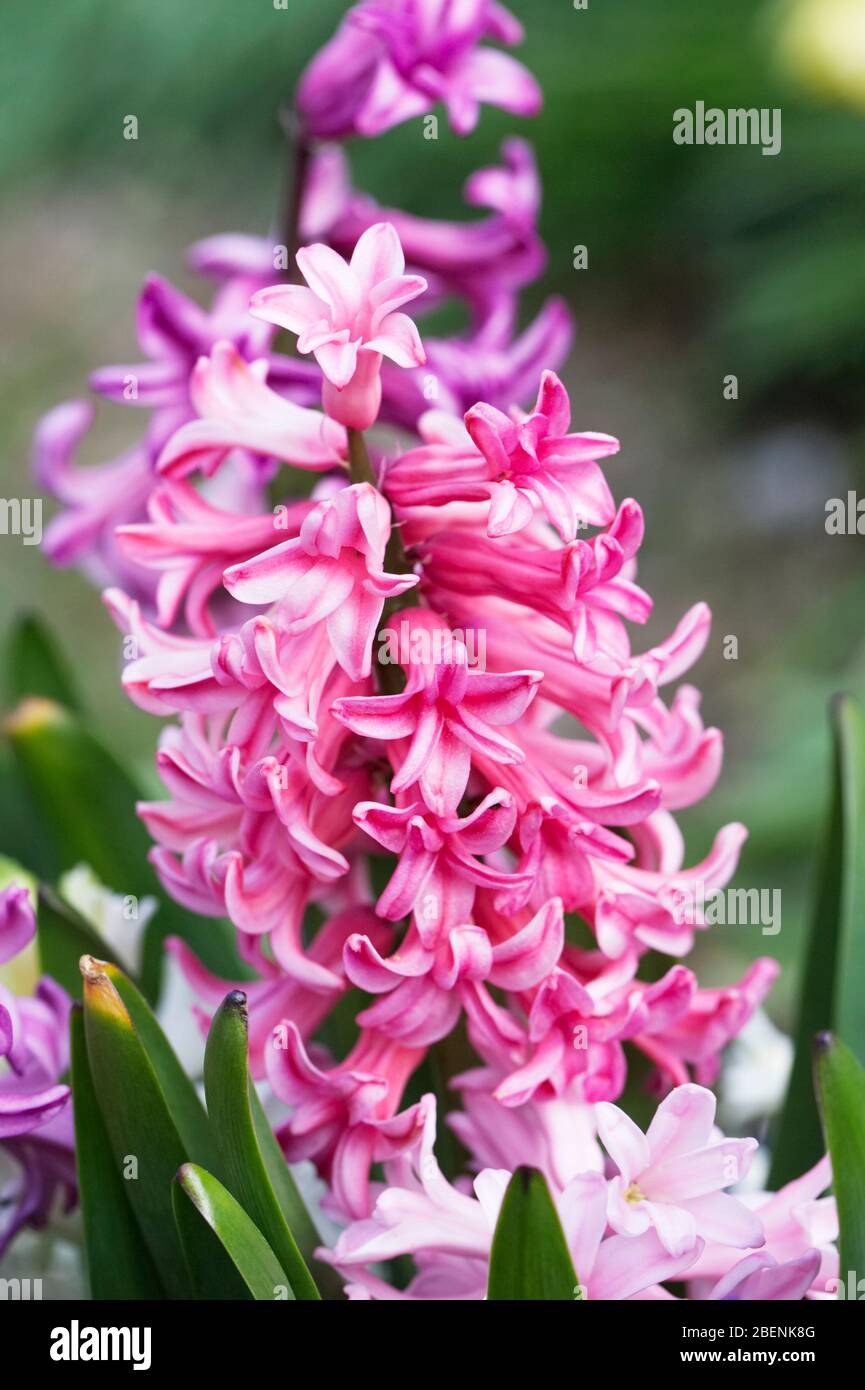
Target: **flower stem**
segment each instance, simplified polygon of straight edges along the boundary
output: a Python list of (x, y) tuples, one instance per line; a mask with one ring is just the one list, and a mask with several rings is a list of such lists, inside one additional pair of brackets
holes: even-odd
[(347, 432), (348, 440), (350, 475), (353, 484), (367, 482), (377, 487), (377, 480), (373, 471), (365, 439), (362, 431), (349, 426)]
[(297, 115), (291, 106), (285, 106), (279, 113), (280, 124), (286, 141), (287, 155), (282, 196), (282, 208), (278, 225), (281, 244), (287, 248), (287, 262), (284, 274), (287, 281), (297, 280), (299, 274), (296, 264), (296, 255), (301, 243), (300, 224), (303, 199), (311, 154), (311, 149), (301, 132)]
[[(347, 427), (351, 484), (368, 483), (377, 488), (378, 482), (372, 466), (363, 432), (351, 427)], [(392, 522), (390, 536), (385, 550), (384, 563), (385, 571), (392, 574), (411, 572), (412, 566), (405, 553), (397, 524)], [(396, 694), (405, 687), (405, 674), (398, 665), (383, 664), (376, 659), (375, 674), (378, 688), (385, 694)], [(417, 602), (415, 590), (409, 590), (405, 594), (386, 600), (376, 639), (376, 649), (378, 653), (382, 632), (387, 628), (390, 618), (401, 608)]]

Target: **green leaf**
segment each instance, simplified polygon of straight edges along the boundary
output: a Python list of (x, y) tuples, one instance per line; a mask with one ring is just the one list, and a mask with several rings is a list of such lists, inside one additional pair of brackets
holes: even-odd
[(193, 1285), (198, 1299), (227, 1301), (242, 1299), (269, 1300), (294, 1298), (285, 1273), (267, 1242), (231, 1193), (214, 1177), (199, 1165), (187, 1164), (181, 1167), (172, 1187), (173, 1208)]
[(115, 965), (102, 962), (102, 967), (123, 1001), (137, 1035), (154, 1071), (168, 1109), (190, 1159), (219, 1172), (219, 1151), (203, 1103), (146, 1000), (129, 977)]
[(232, 926), (189, 913), (167, 896), (149, 862), (150, 836), (135, 810), (142, 790), (85, 724), (70, 711), (46, 698), (26, 699), (6, 721), (5, 728), (17, 764), (52, 844), (60, 872), (86, 863), (107, 887), (123, 895), (154, 896), (161, 906), (146, 931), (141, 987), (152, 1001), (157, 995), (163, 956), (162, 943), (169, 934), (182, 937), (210, 969), (224, 977), (239, 979), (248, 973), (237, 954)]
[(105, 944), (86, 920), (52, 891), (47, 885), (41, 884), (38, 889), (37, 906), (37, 936), (40, 959), (43, 971), (64, 987), (73, 998), (80, 998), (82, 990), (82, 979), (79, 962), (82, 955), (94, 955), (105, 949)]
[(57, 852), (61, 872), (85, 862), (112, 891), (142, 896), (157, 891), (155, 877), (146, 860), (151, 841), (134, 808), (140, 792), (124, 769), (80, 721), (55, 703), (45, 699), (27, 699), (6, 722), (6, 731), (19, 766), (23, 772)]
[(25, 778), (14, 756), (8, 740), (4, 739), (0, 743), (0, 842), (4, 855), (26, 864), (33, 874), (47, 880), (55, 880), (59, 871), (56, 856), (36, 808)]
[(76, 1005), (71, 1012), (71, 1067), (74, 1102), (75, 1154), (91, 1298), (98, 1300), (145, 1300), (164, 1299), (165, 1293), (129, 1203), (126, 1184), (119, 1171), (111, 1147), (94, 1088), (87, 1055), (82, 1008)]
[(13, 704), (29, 697), (43, 697), (54, 701), (73, 710), (80, 710), (81, 704), (66, 663), (52, 634), (36, 614), (28, 614), (21, 617), (14, 625), (8, 642), (6, 668), (7, 674), (7, 695)]
[(88, 1063), (118, 1174), (124, 1182), (131, 1208), (169, 1297), (182, 1300), (191, 1296), (191, 1285), (171, 1203), (171, 1185), (177, 1171), (189, 1158), (155, 1072), (124, 1002), (101, 962), (85, 956), (80, 964), (84, 978), (84, 1016)]
[(300, 1300), (319, 1299), (319, 1292), (294, 1238), (272, 1184), (257, 1134), (250, 1094), (246, 997), (241, 991), (232, 991), (225, 998), (212, 1022), (205, 1053), (204, 1076), (208, 1115), (219, 1144), (226, 1184), (267, 1240), (285, 1270), (295, 1295)]
[(488, 1285), (488, 1300), (500, 1301), (575, 1300), (579, 1282), (566, 1243), (563, 1231), (545, 1179), (538, 1170), (520, 1166), (514, 1173), (506, 1191), (493, 1238)]
[(862, 1271), (865, 1267), (865, 1133), (865, 1071), (851, 1050), (840, 1040), (827, 1033), (818, 1035), (815, 1048), (816, 1089), (819, 1098), (826, 1141), (832, 1164), (833, 1188), (837, 1204), (840, 1229), (840, 1271), (843, 1280), (846, 1271)]
[(835, 1030), (853, 1051), (861, 1063), (865, 1064), (865, 884), (865, 714), (859, 704), (845, 696), (836, 702), (836, 716), (839, 728), (839, 761), (841, 765), (841, 787), (844, 849), (840, 887), (839, 934), (835, 983), (836, 1003), (834, 1014)]
[(812, 1049), (816, 1034), (833, 1030), (846, 1037), (861, 1060), (865, 1061), (865, 918), (865, 715), (851, 698), (840, 695), (832, 704), (834, 756), (830, 813), (826, 829), (816, 905), (809, 940), (802, 967), (793, 1070), (775, 1145), (770, 1183), (774, 1190), (813, 1166), (823, 1153), (823, 1139), (812, 1086)]

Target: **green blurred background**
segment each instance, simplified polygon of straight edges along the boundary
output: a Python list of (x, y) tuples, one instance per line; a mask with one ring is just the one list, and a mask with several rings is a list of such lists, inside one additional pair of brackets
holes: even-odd
[[(764, 951), (795, 961), (827, 785), (826, 702), (835, 688), (865, 694), (862, 538), (826, 536), (825, 501), (862, 485), (865, 345), (865, 0), (793, 0), (789, 3), (592, 0), (580, 11), (568, 0), (513, 0), (528, 33), (520, 55), (545, 87), (546, 110), (531, 123), (486, 108), (475, 136), (424, 141), (417, 121), (351, 151), (355, 181), (384, 200), (427, 215), (459, 215), (463, 177), (495, 158), (502, 137), (516, 128), (535, 143), (546, 190), (542, 226), (551, 256), (544, 282), (526, 298), (526, 313), (552, 289), (567, 295), (578, 319), (577, 345), (566, 373), (577, 427), (614, 432), (624, 445), (608, 472), (617, 496), (637, 495), (648, 517), (640, 576), (657, 601), (647, 640), (660, 638), (693, 600), (707, 598), (715, 614), (714, 636), (694, 678), (705, 691), (704, 714), (727, 732), (726, 774), (710, 800), (684, 817), (693, 859), (724, 819), (743, 819), (752, 830), (738, 882), (783, 890), (783, 931), (771, 939), (748, 927), (719, 928), (700, 948), (704, 981), (731, 980), (749, 958)], [(72, 0), (48, 10), (25, 0), (4, 0), (0, 85), (0, 190), (2, 197), (3, 495), (32, 495), (27, 458), (32, 424), (56, 400), (81, 393), (90, 368), (135, 356), (133, 308), (140, 281), (151, 269), (200, 294), (182, 262), (187, 243), (219, 230), (267, 231), (278, 196), (282, 153), (275, 113), (313, 50), (330, 34), (346, 6), (333, 0), (292, 0), (284, 11), (267, 0)], [(119, 692), (117, 638), (93, 590), (77, 573), (51, 571), (34, 549), (0, 536), (0, 626), (23, 608), (38, 609), (53, 626), (111, 746), (149, 768), (156, 730)], [(679, 148), (672, 141), (672, 112), (701, 100), (709, 106), (781, 107), (784, 147), (774, 159), (751, 147)], [(107, 458), (141, 428), (142, 415), (105, 405), (85, 460)], [(789, 970), (773, 995), (772, 1013), (786, 1023), (795, 970)], [(122, 139), (123, 119), (133, 113), (140, 123), (137, 143)], [(572, 247), (588, 246), (588, 270), (573, 270)], [(738, 376), (738, 401), (723, 399), (723, 378)], [(723, 657), (725, 636), (738, 637), (738, 660)]]

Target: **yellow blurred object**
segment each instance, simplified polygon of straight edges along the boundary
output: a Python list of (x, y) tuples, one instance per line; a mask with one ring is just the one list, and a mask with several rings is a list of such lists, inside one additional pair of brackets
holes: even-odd
[(782, 17), (778, 42), (778, 53), (785, 69), (805, 88), (823, 97), (865, 109), (865, 0), (794, 0)]
[(65, 713), (62, 706), (46, 697), (26, 697), (4, 720), (2, 726), (3, 731), (10, 735), (21, 733), (27, 733), (37, 730), (46, 724), (54, 723), (64, 719)]
[[(33, 994), (41, 972), (35, 936), (27, 947), (17, 955), (0, 966), (0, 983), (10, 990), (13, 994), (21, 996)], [(36, 902), (36, 880), (12, 860), (0, 856), (0, 891), (13, 882), (17, 883), (28, 888), (34, 907)]]

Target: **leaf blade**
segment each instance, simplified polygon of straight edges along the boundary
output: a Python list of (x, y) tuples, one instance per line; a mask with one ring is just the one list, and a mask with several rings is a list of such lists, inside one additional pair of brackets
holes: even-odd
[(775, 1190), (817, 1163), (823, 1151), (823, 1136), (813, 1089), (812, 1061), (814, 1038), (821, 1032), (833, 1030), (850, 1037), (861, 1060), (865, 1060), (865, 1015), (860, 1004), (865, 990), (865, 749), (865, 715), (851, 698), (841, 695), (832, 704), (833, 770), (829, 813), (824, 832), (815, 909), (803, 961), (797, 1014), (794, 1063), (774, 1146), (770, 1184)]
[(213, 1018), (205, 1052), (204, 1077), (208, 1116), (218, 1140), (227, 1187), (265, 1237), (285, 1270), (296, 1298), (303, 1300), (318, 1300), (320, 1294), (300, 1251), (274, 1191), (257, 1136), (250, 1099), (246, 997), (240, 990), (228, 994)]
[(493, 1238), (488, 1283), (488, 1299), (492, 1301), (574, 1301), (578, 1280), (559, 1219), (543, 1174), (526, 1166), (516, 1169), (506, 1190)]
[(172, 1185), (172, 1203), (193, 1286), (199, 1299), (226, 1301), (241, 1299), (271, 1301), (279, 1295), (289, 1300), (294, 1298), (285, 1274), (269, 1245), (236, 1199), (214, 1176), (198, 1165), (190, 1163), (181, 1167)]
[(837, 718), (843, 730), (841, 753), (844, 763), (842, 782), (842, 807), (845, 825), (845, 850), (841, 896), (840, 938), (837, 951), (835, 1029), (861, 1063), (865, 1064), (865, 931), (865, 713), (853, 699), (843, 698), (838, 701)]
[(81, 702), (65, 660), (52, 633), (36, 613), (23, 614), (13, 626), (8, 640), (6, 665), (7, 679), (7, 694), (13, 704), (29, 697), (43, 697), (80, 712)]
[(114, 964), (106, 962), (103, 967), (128, 1011), (133, 1026), (152, 1065), (166, 1103), (187, 1153), (192, 1161), (217, 1172), (219, 1163), (218, 1148), (203, 1104), (193, 1083), (187, 1075), (149, 1004), (130, 977)]
[(827, 1145), (832, 1163), (833, 1187), (837, 1204), (840, 1230), (840, 1272), (865, 1270), (865, 1185), (861, 1179), (865, 1168), (865, 1071), (850, 1048), (838, 1038), (824, 1033), (818, 1037), (815, 1048), (815, 1077)]
[(76, 1161), (80, 1204), (83, 1216), (84, 1238), (91, 1298), (99, 1300), (160, 1300), (165, 1298), (165, 1291), (130, 1206), (124, 1184), (116, 1165), (94, 1087), (87, 1055), (83, 1012), (80, 1006), (74, 1006), (70, 1021), (71, 1043), (71, 1064)]
[(183, 1299), (191, 1296), (191, 1286), (171, 1202), (171, 1184), (177, 1171), (188, 1157), (153, 1068), (122, 999), (100, 962), (86, 956), (82, 961), (86, 1050), (94, 1087), (119, 1176), (127, 1169), (126, 1187), (129, 1203), (169, 1297)]

